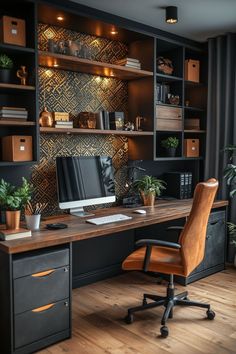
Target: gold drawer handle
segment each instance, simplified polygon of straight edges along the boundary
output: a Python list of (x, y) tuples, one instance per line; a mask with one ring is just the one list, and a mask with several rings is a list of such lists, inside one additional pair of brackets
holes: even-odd
[(38, 308), (37, 308), (33, 310), (32, 311), (32, 312), (37, 313), (45, 311), (53, 307), (54, 307), (54, 305), (56, 304), (52, 303)]
[(37, 277), (35, 278), (39, 277), (42, 277), (47, 276), (51, 274), (56, 270), (54, 269), (50, 269), (52, 270), (48, 270), (46, 271), (33, 274), (32, 273), (32, 277)]

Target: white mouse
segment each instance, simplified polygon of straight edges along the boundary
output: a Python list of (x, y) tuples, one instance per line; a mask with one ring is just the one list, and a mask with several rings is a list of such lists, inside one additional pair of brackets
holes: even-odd
[(146, 214), (146, 211), (142, 209), (137, 209), (139, 210), (134, 210), (134, 213), (141, 214)]

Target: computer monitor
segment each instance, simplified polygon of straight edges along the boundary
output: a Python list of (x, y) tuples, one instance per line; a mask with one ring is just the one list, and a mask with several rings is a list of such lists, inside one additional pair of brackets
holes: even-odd
[(74, 156), (72, 157), (56, 157), (56, 164), (57, 186), (58, 193), (59, 205), (60, 209), (70, 209), (70, 214), (78, 216), (83, 216), (92, 215), (84, 212), (83, 207), (106, 203), (114, 202), (116, 200), (114, 179), (112, 163), (112, 159), (107, 156)]

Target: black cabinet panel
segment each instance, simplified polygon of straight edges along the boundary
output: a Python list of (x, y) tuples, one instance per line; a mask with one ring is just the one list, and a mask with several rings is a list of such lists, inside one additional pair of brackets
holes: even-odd
[(21, 278), (15, 279), (13, 283), (14, 291), (14, 303), (15, 315), (38, 307), (64, 299), (69, 297), (69, 266), (65, 266), (54, 270), (49, 274), (41, 277), (29, 276)]
[(67, 299), (54, 304), (49, 309), (39, 312), (28, 311), (16, 316), (15, 317), (14, 325), (15, 337), (15, 348), (18, 348), (34, 342), (43, 338), (63, 331), (70, 327), (69, 304), (69, 299)]
[(42, 251), (38, 251), (32, 252), (30, 254), (26, 252), (26, 253), (15, 256), (13, 262), (13, 277), (14, 279), (25, 276), (44, 271), (51, 269), (58, 268), (69, 264), (69, 249), (62, 248), (54, 248), (54, 250), (50, 249)]

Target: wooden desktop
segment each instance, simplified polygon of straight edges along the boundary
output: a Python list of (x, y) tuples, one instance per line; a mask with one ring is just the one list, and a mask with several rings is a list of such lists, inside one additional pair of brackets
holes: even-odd
[[(124, 240), (128, 239), (126, 254), (134, 247), (135, 239), (142, 236), (145, 229), (168, 221), (186, 218), (190, 212), (192, 200), (176, 200), (174, 201), (160, 201), (153, 207), (143, 207), (146, 211), (145, 215), (135, 214), (133, 209), (118, 207), (97, 210), (93, 212), (97, 217), (113, 214), (122, 213), (133, 217), (129, 220), (98, 226), (86, 223), (86, 218), (80, 218), (70, 215), (43, 221), (40, 231), (34, 232), (32, 237), (19, 240), (0, 242), (0, 306), (1, 316), (0, 320), (1, 344), (1, 349), (5, 354), (12, 353), (25, 354), (35, 351), (71, 336), (71, 323), (72, 269), (77, 266), (72, 257), (72, 247), (76, 245), (75, 250), (79, 250), (84, 241), (96, 240), (98, 247), (90, 253), (82, 255), (86, 263), (93, 262), (93, 254), (99, 254), (102, 250), (104, 240), (115, 240), (117, 245), (121, 244), (125, 247)], [(226, 245), (225, 220), (225, 209), (228, 205), (228, 201), (214, 201), (212, 215), (221, 215), (221, 229), (223, 233), (222, 239), (223, 245), (219, 246), (222, 262), (214, 271), (223, 269), (225, 260), (224, 249)], [(46, 223), (61, 222), (68, 224), (67, 229), (51, 231), (46, 229)], [(116, 249), (110, 254), (110, 260), (116, 256)], [(217, 223), (213, 217), (213, 229)], [(116, 266), (120, 269), (119, 259)]]

